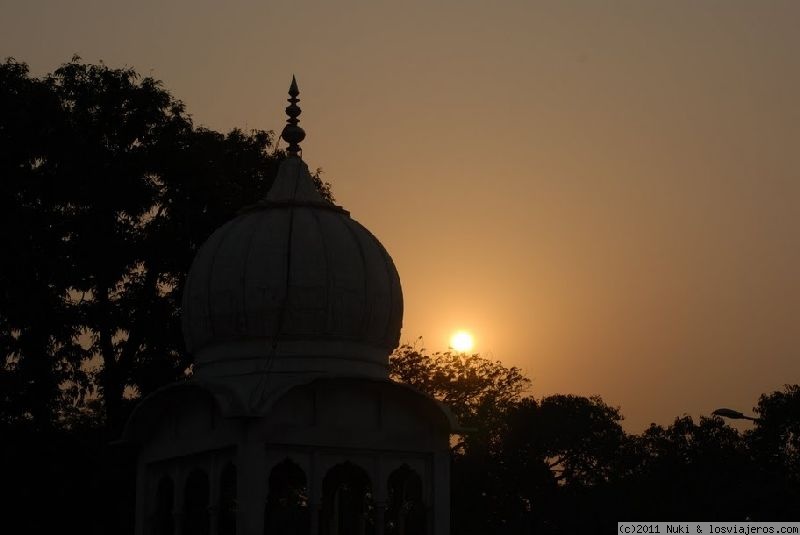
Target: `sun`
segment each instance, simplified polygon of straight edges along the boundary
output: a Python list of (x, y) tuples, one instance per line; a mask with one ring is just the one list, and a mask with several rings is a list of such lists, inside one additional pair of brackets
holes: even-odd
[(474, 339), (472, 334), (465, 330), (461, 330), (454, 333), (450, 339), (450, 347), (459, 352), (467, 352), (473, 349), (474, 343)]

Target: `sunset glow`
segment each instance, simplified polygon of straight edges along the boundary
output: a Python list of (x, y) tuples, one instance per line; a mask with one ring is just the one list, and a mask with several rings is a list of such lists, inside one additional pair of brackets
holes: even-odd
[(467, 331), (462, 330), (453, 334), (450, 340), (450, 347), (459, 352), (467, 352), (472, 350), (474, 346), (474, 339), (472, 334)]
[[(397, 266), (403, 293), (402, 343), (423, 338), (431, 351), (476, 352), (535, 376), (537, 393), (597, 394), (623, 408), (625, 429), (637, 432), (685, 413), (697, 416), (722, 404), (746, 411), (761, 394), (800, 377), (797, 304), (800, 299), (800, 249), (796, 245), (800, 192), (796, 96), (800, 91), (798, 62), (800, 2), (554, 2), (403, 2), (310, 2), (301, 9), (292, 2), (170, 2), (163, 9), (123, 1), (103, 10), (101, 25), (93, 2), (7, 2), (0, 21), (0, 48), (40, 77), (76, 55), (157, 78), (186, 106), (196, 124), (224, 133), (234, 128), (281, 131), (286, 121), (287, 82), (296, 74), (302, 93), (303, 160), (331, 183), (336, 202), (379, 239)], [(464, 345), (451, 339), (457, 330), (475, 330), (477, 345)], [(653, 376), (655, 386), (637, 379)]]

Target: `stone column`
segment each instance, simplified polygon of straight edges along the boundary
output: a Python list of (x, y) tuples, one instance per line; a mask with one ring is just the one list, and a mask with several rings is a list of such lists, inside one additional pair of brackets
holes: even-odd
[(185, 515), (182, 510), (173, 512), (174, 528), (174, 535), (183, 535), (184, 529), (184, 525)]
[(320, 530), (319, 526), (322, 507), (322, 475), (320, 474), (319, 459), (319, 453), (315, 451), (311, 453), (310, 464), (310, 468), (307, 481), (308, 483), (310, 526), (310, 535), (318, 535)]
[(433, 535), (449, 535), (450, 531), (450, 454), (448, 450), (436, 452), (433, 457), (433, 464), (432, 471), (433, 479), (432, 483), (433, 497), (431, 504), (433, 531)]
[(148, 520), (152, 506), (152, 498), (148, 499), (154, 495), (151, 482), (147, 481), (146, 472), (146, 468), (144, 462), (140, 459), (137, 464), (136, 491), (135, 518), (135, 535), (144, 535), (147, 529)]
[(173, 484), (174, 497), (173, 502), (173, 513), (174, 535), (183, 535), (185, 515), (183, 510), (184, 506), (185, 489), (184, 472), (179, 466), (171, 475), (174, 483)]
[(310, 535), (318, 535), (320, 530), (319, 526), (322, 507), (320, 503), (316, 502), (309, 502), (309, 515)]
[(375, 501), (375, 535), (384, 535), (385, 529), (385, 521), (386, 501)]
[(218, 535), (219, 517), (219, 463), (216, 459), (210, 463), (209, 470), (209, 488), (208, 507), (209, 529), (209, 535)]
[(319, 535), (319, 518), (322, 512), (322, 482), (323, 474), (320, 473), (319, 458), (319, 451), (313, 451), (309, 461), (308, 480), (308, 501), (309, 527), (310, 535)]
[(373, 459), (372, 488), (375, 510), (374, 518), (375, 526), (375, 535), (383, 535), (385, 530), (385, 516), (387, 496), (387, 482), (385, 476), (382, 456), (378, 455)]
[(246, 436), (239, 447), (237, 469), (237, 496), (239, 508), (237, 516), (237, 535), (263, 535), (265, 492), (265, 453), (261, 443)]
[(209, 535), (218, 535), (219, 519), (219, 507), (216, 505), (209, 505), (208, 509), (209, 527)]

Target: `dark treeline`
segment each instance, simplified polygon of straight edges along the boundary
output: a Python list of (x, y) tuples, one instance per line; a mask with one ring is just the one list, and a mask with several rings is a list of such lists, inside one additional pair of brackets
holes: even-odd
[[(221, 133), (194, 125), (184, 106), (152, 78), (140, 77), (135, 71), (85, 63), (75, 58), (47, 76), (31, 77), (26, 64), (9, 59), (0, 65), (0, 224), (6, 254), (0, 255), (0, 424), (5, 522), (32, 532), (128, 533), (132, 531), (135, 453), (114, 442), (135, 403), (159, 387), (191, 376), (191, 361), (184, 349), (180, 329), (180, 290), (194, 253), (213, 230), (267, 192), (284, 153), (276, 149), (271, 131)], [(800, 518), (800, 388), (796, 384), (762, 396), (754, 410), (759, 418), (748, 432), (740, 433), (718, 418), (678, 418), (668, 427), (654, 425), (638, 436), (623, 432), (621, 411), (597, 397), (570, 396), (527, 397), (529, 382), (518, 370), (475, 356), (430, 353), (404, 345), (391, 358), (391, 376), (447, 402), (465, 428), (453, 439), (452, 504), (454, 534), (607, 532), (617, 520), (775, 520)], [(316, 173), (317, 186), (328, 199), (331, 189)]]
[(696, 519), (726, 521), (763, 520), (797, 520), (800, 516), (800, 385), (787, 385), (781, 390), (761, 396), (754, 410), (758, 418), (749, 431), (741, 433), (718, 417), (678, 417), (668, 427), (653, 424), (641, 434), (628, 434), (623, 430), (621, 409), (607, 405), (600, 397), (557, 395), (538, 398), (524, 396), (529, 381), (516, 369), (478, 357), (446, 353), (430, 353), (405, 345), (391, 357), (392, 378), (407, 382), (447, 403), (467, 430), (453, 445), (452, 504), (453, 533), (461, 535), (496, 533), (613, 533), (619, 520), (681, 521)]

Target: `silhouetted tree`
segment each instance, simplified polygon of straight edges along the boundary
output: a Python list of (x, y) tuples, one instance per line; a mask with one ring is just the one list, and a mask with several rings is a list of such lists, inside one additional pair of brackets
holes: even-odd
[(748, 433), (747, 438), (756, 456), (762, 464), (783, 472), (792, 480), (800, 483), (800, 385), (786, 385), (783, 391), (777, 391), (770, 394), (762, 394), (754, 410), (758, 416), (755, 427)]
[[(225, 135), (193, 125), (183, 106), (153, 78), (139, 76), (133, 69), (86, 64), (76, 57), (43, 79), (31, 77), (25, 64), (10, 59), (0, 66), (0, 230), (7, 253), (0, 259), (0, 349), (5, 360), (0, 367), (0, 417), (4, 423), (23, 423), (39, 428), (67, 422), (93, 406), (86, 401), (94, 399), (109, 429), (118, 429), (127, 414), (127, 402), (181, 377), (189, 364), (179, 329), (179, 301), (184, 278), (195, 252), (215, 228), (267, 193), (283, 153), (271, 151), (273, 139), (271, 132), (234, 130)], [(315, 177), (321, 192), (330, 199), (330, 186)]]
[(783, 390), (761, 395), (757, 405), (754, 409), (758, 417), (752, 430), (748, 431), (745, 437), (754, 462), (756, 472), (754, 485), (760, 490), (753, 500), (758, 506), (753, 517), (766, 520), (795, 520), (800, 517), (800, 385), (785, 385)]
[(608, 405), (599, 397), (586, 397), (570, 395), (552, 395), (537, 400), (532, 398), (524, 399), (509, 410), (503, 432), (493, 457), (496, 485), (504, 523), (499, 532), (526, 532), (530, 531), (549, 532), (548, 526), (573, 524), (589, 516), (591, 502), (579, 508), (587, 514), (578, 515), (568, 509), (596, 488), (606, 488), (615, 477), (614, 470), (619, 464), (619, 457), (627, 438), (620, 424), (622, 417), (618, 409)]
[(512, 409), (508, 415), (502, 443), (502, 454), (508, 459), (514, 459), (520, 466), (527, 459), (532, 459), (546, 466), (554, 482), (560, 485), (590, 485), (609, 480), (616, 465), (616, 460), (625, 436), (620, 423), (622, 419), (619, 409), (608, 405), (599, 396), (587, 397), (571, 395), (551, 395), (538, 400), (525, 399)]
[(496, 436), (504, 420), (506, 411), (521, 399), (531, 382), (515, 367), (507, 368), (500, 362), (484, 358), (477, 354), (469, 355), (451, 352), (426, 353), (425, 349), (403, 344), (390, 357), (390, 378), (409, 385), (445, 403), (458, 419), (460, 425), (473, 430), (455, 444), (455, 449), (460, 450), (466, 447), (488, 448), (490, 443)]
[(653, 424), (641, 435), (632, 438), (636, 449), (628, 451), (629, 474), (625, 474), (628, 498), (624, 501), (632, 508), (631, 515), (637, 518), (662, 518), (672, 520), (695, 518), (724, 521), (743, 520), (751, 514), (752, 489), (747, 487), (752, 478), (752, 464), (742, 436), (737, 430), (725, 424), (722, 419), (701, 417), (697, 424), (689, 415), (677, 419), (667, 428)]
[(403, 345), (390, 356), (390, 376), (393, 380), (407, 384), (445, 403), (468, 432), (452, 441), (452, 520), (454, 533), (490, 533), (493, 528), (502, 524), (504, 510), (501, 501), (506, 496), (501, 491), (500, 468), (494, 451), (509, 412), (523, 397), (531, 382), (515, 367), (507, 368), (500, 363), (474, 354), (469, 355), (451, 352), (430, 353), (413, 345)]
[(46, 85), (27, 76), (27, 66), (10, 60), (0, 67), (0, 210), (0, 235), (4, 248), (0, 261), (0, 346), (3, 358), (0, 374), (0, 417), (3, 423), (33, 422), (39, 430), (51, 427), (62, 396), (59, 386), (67, 379), (81, 372), (78, 367), (80, 350), (73, 341), (79, 331), (72, 321), (64, 321), (73, 313), (61, 294), (67, 285), (68, 269), (61, 261), (68, 248), (59, 235), (60, 227), (56, 222), (61, 212), (52, 199), (62, 184), (54, 182), (54, 192), (42, 195), (44, 177), (43, 155), (53, 143), (50, 139), (62, 110)]
[[(179, 329), (179, 303), (183, 280), (196, 251), (216, 227), (233, 217), (239, 209), (260, 199), (270, 187), (283, 153), (273, 149), (271, 132), (234, 130), (226, 134), (194, 126), (183, 105), (151, 77), (140, 77), (134, 70), (82, 63), (77, 57), (41, 79), (30, 75), (27, 65), (8, 58), (0, 66), (0, 237), (5, 247), (0, 262), (0, 424), (4, 484), (12, 491), (6, 502), (6, 525), (20, 525), (33, 532), (80, 530), (84, 533), (124, 533), (132, 531), (133, 465), (127, 451), (110, 446), (135, 399), (183, 376), (189, 363)], [(315, 173), (317, 188), (331, 201), (330, 187)]]
[(620, 424), (622, 417), (618, 409), (608, 405), (599, 397), (556, 395), (538, 399), (523, 397), (531, 382), (516, 368), (506, 368), (500, 363), (482, 357), (448, 352), (430, 354), (413, 346), (405, 345), (398, 349), (389, 360), (392, 379), (408, 384), (445, 402), (464, 426), (471, 429), (453, 449), (452, 482), (453, 532), (461, 535), (496, 533), (527, 533), (533, 530), (548, 532), (548, 527), (564, 521), (564, 515), (571, 515), (573, 524), (586, 517), (564, 511), (583, 495), (589, 496), (586, 488), (605, 486), (615, 477), (614, 469), (621, 464), (620, 453), (625, 447), (627, 438)]

